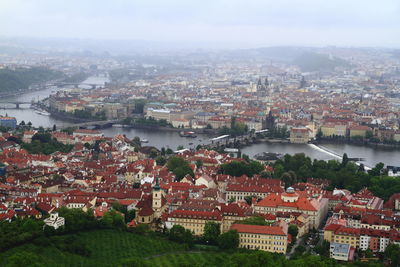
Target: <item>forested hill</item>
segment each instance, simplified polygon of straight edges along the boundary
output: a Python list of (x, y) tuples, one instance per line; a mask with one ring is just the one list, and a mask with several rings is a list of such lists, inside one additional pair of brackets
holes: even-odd
[(349, 66), (349, 63), (343, 59), (335, 57), (330, 57), (329, 55), (310, 52), (307, 52), (296, 58), (292, 63), (300, 67), (302, 71), (333, 71), (337, 67), (344, 67)]
[(54, 71), (46, 68), (40, 67), (33, 67), (29, 68), (21, 68), (11, 69), (7, 68), (3, 69), (0, 69), (0, 93), (4, 93), (16, 91), (26, 89), (30, 86), (36, 83), (40, 83), (55, 79), (63, 78), (64, 76), (62, 72)]

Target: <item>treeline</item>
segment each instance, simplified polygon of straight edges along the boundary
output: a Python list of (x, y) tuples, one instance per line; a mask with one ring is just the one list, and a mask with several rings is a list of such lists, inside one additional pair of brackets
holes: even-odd
[(63, 82), (70, 83), (79, 83), (85, 80), (89, 77), (89, 74), (84, 72), (80, 72), (78, 73), (72, 74), (72, 75), (64, 79)]
[(172, 127), (172, 126), (168, 121), (164, 119), (158, 120), (152, 117), (146, 118), (137, 118), (127, 117), (129, 118), (125, 118), (122, 122), (122, 124), (127, 125), (136, 125), (155, 126), (168, 127)]
[(366, 173), (363, 165), (358, 166), (353, 162), (350, 161), (345, 153), (341, 162), (334, 160), (325, 161), (323, 160), (312, 160), (303, 153), (292, 156), (287, 154), (280, 160), (276, 161), (273, 165), (274, 170), (273, 177), (283, 180), (286, 187), (298, 182), (304, 182), (309, 178), (319, 178), (329, 180), (330, 184), (328, 189), (343, 188), (350, 190), (352, 192), (356, 192), (367, 186), (369, 190), (377, 196), (386, 200), (393, 194), (400, 192), (400, 179), (385, 175), (383, 163), (379, 163), (371, 170)]
[[(126, 230), (126, 222), (124, 219), (123, 213), (118, 211), (119, 205), (117, 204), (114, 209), (108, 212), (100, 219), (95, 218), (92, 210), (85, 212), (80, 209), (70, 209), (63, 207), (58, 210), (59, 216), (64, 217), (65, 219), (65, 226), (57, 229), (45, 225), (43, 221), (30, 218), (26, 218), (22, 219), (18, 218), (10, 222), (4, 221), (0, 221), (0, 251), (4, 251), (16, 246), (32, 241), (36, 242), (40, 244), (44, 243), (43, 239), (48, 240), (49, 237), (67, 234), (74, 234), (83, 231), (90, 231), (96, 229), (115, 229)], [(134, 213), (132, 214), (127, 211), (125, 217), (130, 220), (134, 217)], [(58, 240), (62, 240), (59, 237)], [(57, 238), (52, 239), (57, 240)]]
[(49, 132), (44, 132), (40, 133), (36, 133), (32, 138), (32, 139), (31, 143), (22, 143), (20, 140), (21, 147), (25, 149), (31, 154), (43, 154), (48, 155), (58, 151), (65, 153), (67, 153), (71, 151), (73, 147), (73, 145), (65, 144), (62, 143), (53, 138)]
[(21, 68), (11, 69), (7, 68), (3, 69), (0, 69), (0, 92), (9, 92), (18, 91), (22, 89), (26, 89), (30, 86), (37, 83), (42, 83), (51, 80), (63, 78), (64, 74), (60, 72), (41, 67), (32, 67), (30, 68)]

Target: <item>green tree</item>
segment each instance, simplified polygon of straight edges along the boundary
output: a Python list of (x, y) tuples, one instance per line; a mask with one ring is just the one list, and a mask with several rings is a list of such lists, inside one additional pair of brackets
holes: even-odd
[(211, 245), (217, 244), (217, 239), (220, 234), (220, 224), (218, 223), (209, 221), (209, 222), (206, 223), (204, 227), (204, 232), (203, 237), (204, 241), (208, 244), (213, 244)]
[(222, 234), (218, 236), (217, 241), (218, 247), (221, 249), (235, 249), (238, 247), (239, 243), (239, 235), (236, 230), (229, 230), (229, 231)]
[(295, 242), (297, 238), (298, 232), (298, 227), (295, 225), (289, 225), (288, 229), (288, 233), (292, 236), (293, 240), (293, 242)]
[(193, 243), (193, 236), (191, 232), (180, 225), (174, 225), (170, 230), (168, 236), (170, 240), (180, 243), (184, 243), (189, 245), (190, 247)]
[(162, 166), (164, 166), (166, 163), (167, 162), (166, 158), (162, 156), (158, 156), (156, 159), (156, 161), (157, 165)]
[(346, 166), (349, 161), (349, 159), (346, 152), (345, 154), (344, 152), (342, 159), (342, 164), (341, 162), (342, 166)]
[(189, 165), (189, 163), (182, 158), (180, 157), (172, 157), (168, 160), (167, 165), (168, 170), (174, 173), (176, 177), (176, 180), (179, 181), (184, 177), (187, 175), (194, 177), (194, 174), (192, 169)]
[(238, 223), (242, 224), (255, 225), (259, 225), (266, 226), (271, 224), (267, 222), (266, 222), (264, 218), (260, 216), (253, 216), (248, 218), (247, 218), (238, 222)]
[(385, 258), (390, 260), (391, 263), (390, 263), (392, 267), (399, 266), (400, 264), (400, 246), (395, 244), (392, 244), (388, 245), (384, 253)]
[(20, 251), (22, 252), (17, 252), (8, 257), (6, 261), (5, 267), (18, 267), (22, 266), (31, 267), (42, 267), (46, 266), (40, 263), (41, 259), (39, 256), (34, 254), (30, 252)]
[(201, 168), (203, 165), (203, 161), (199, 159), (196, 161), (196, 164), (197, 168)]

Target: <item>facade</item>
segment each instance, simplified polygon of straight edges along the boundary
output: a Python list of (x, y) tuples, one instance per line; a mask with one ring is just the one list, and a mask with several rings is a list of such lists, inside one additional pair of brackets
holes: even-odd
[(186, 229), (190, 230), (193, 234), (198, 236), (203, 235), (204, 231), (204, 227), (206, 223), (210, 221), (215, 222), (221, 224), (222, 220), (222, 216), (218, 210), (212, 211), (202, 211), (180, 210), (175, 210), (170, 213), (167, 220), (165, 224), (168, 229), (172, 228), (175, 225), (180, 225)]
[(146, 118), (150, 118), (151, 117), (157, 120), (165, 120), (169, 122), (171, 117), (171, 111), (166, 109), (157, 109), (149, 108), (148, 110), (147, 108)]
[(8, 128), (15, 129), (16, 127), (17, 122), (15, 117), (0, 117), (0, 126), (6, 127)]
[(62, 217), (58, 216), (58, 215), (57, 211), (56, 213), (51, 213), (49, 218), (46, 218), (44, 221), (45, 224), (56, 229), (65, 225), (65, 219)]
[(354, 255), (354, 249), (352, 249), (350, 245), (346, 244), (335, 243), (331, 243), (330, 246), (330, 257), (336, 260), (343, 261), (351, 261)]
[(328, 199), (320, 197), (316, 198), (301, 197), (299, 193), (295, 192), (293, 188), (289, 187), (286, 192), (279, 194), (271, 194), (266, 197), (255, 205), (255, 211), (261, 214), (276, 214), (279, 212), (298, 212), (306, 214), (310, 217), (310, 227), (317, 229), (321, 224), (324, 219), (327, 215), (328, 211)]
[(305, 127), (303, 128), (292, 128), (290, 131), (290, 142), (293, 143), (308, 143), (310, 140), (310, 134), (311, 130), (309, 128), (305, 128)]
[(231, 225), (231, 230), (236, 230), (239, 235), (239, 247), (243, 248), (252, 249), (256, 249), (274, 253), (286, 254), (286, 252), (288, 241), (287, 224), (284, 224), (284, 226), (264, 226), (256, 225), (236, 224)]

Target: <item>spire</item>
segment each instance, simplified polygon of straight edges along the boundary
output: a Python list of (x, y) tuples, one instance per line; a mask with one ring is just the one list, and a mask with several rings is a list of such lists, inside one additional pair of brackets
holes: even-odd
[(156, 177), (156, 183), (153, 187), (153, 190), (159, 191), (160, 190), (159, 179), (160, 178)]

